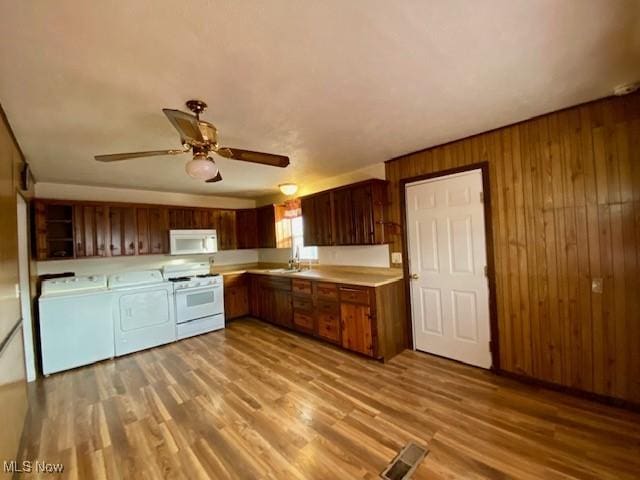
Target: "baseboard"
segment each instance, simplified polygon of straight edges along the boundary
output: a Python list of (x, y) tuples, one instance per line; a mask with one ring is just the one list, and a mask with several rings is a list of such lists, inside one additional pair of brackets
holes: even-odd
[(593, 401), (607, 405), (621, 408), (635, 412), (640, 412), (640, 403), (600, 394), (558, 384), (534, 378), (524, 375), (499, 369), (492, 370), (497, 375), (516, 380), (520, 382), (539, 387), (571, 395), (577, 397)]

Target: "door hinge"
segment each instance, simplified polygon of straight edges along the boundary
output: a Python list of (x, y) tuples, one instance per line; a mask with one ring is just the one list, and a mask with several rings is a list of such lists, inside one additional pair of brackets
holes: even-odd
[(483, 203), (484, 201), (484, 192), (482, 191), (480, 191), (480, 202)]
[(488, 278), (488, 268), (486, 264), (484, 267), (484, 276)]

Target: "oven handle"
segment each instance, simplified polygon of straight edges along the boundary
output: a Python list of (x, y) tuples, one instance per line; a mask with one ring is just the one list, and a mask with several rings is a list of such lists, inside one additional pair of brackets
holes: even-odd
[(219, 285), (217, 285), (213, 286), (209, 285), (207, 286), (203, 286), (195, 288), (188, 289), (176, 290), (175, 293), (176, 296), (181, 295), (179, 296), (184, 296), (195, 293), (200, 293), (204, 291), (214, 290), (217, 291), (217, 290), (223, 288)]

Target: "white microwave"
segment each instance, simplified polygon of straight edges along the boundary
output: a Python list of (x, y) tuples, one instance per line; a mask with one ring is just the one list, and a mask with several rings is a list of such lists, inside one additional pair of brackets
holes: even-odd
[(170, 230), (170, 255), (209, 254), (217, 252), (217, 237), (216, 230), (201, 229), (199, 230)]

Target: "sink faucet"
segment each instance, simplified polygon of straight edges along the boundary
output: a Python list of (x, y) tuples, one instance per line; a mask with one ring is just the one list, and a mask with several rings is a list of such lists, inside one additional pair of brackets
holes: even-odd
[(290, 271), (291, 270), (295, 270), (299, 271), (301, 262), (300, 261), (300, 256), (299, 245), (298, 247), (297, 245), (296, 250), (294, 257), (290, 259), (288, 263)]

